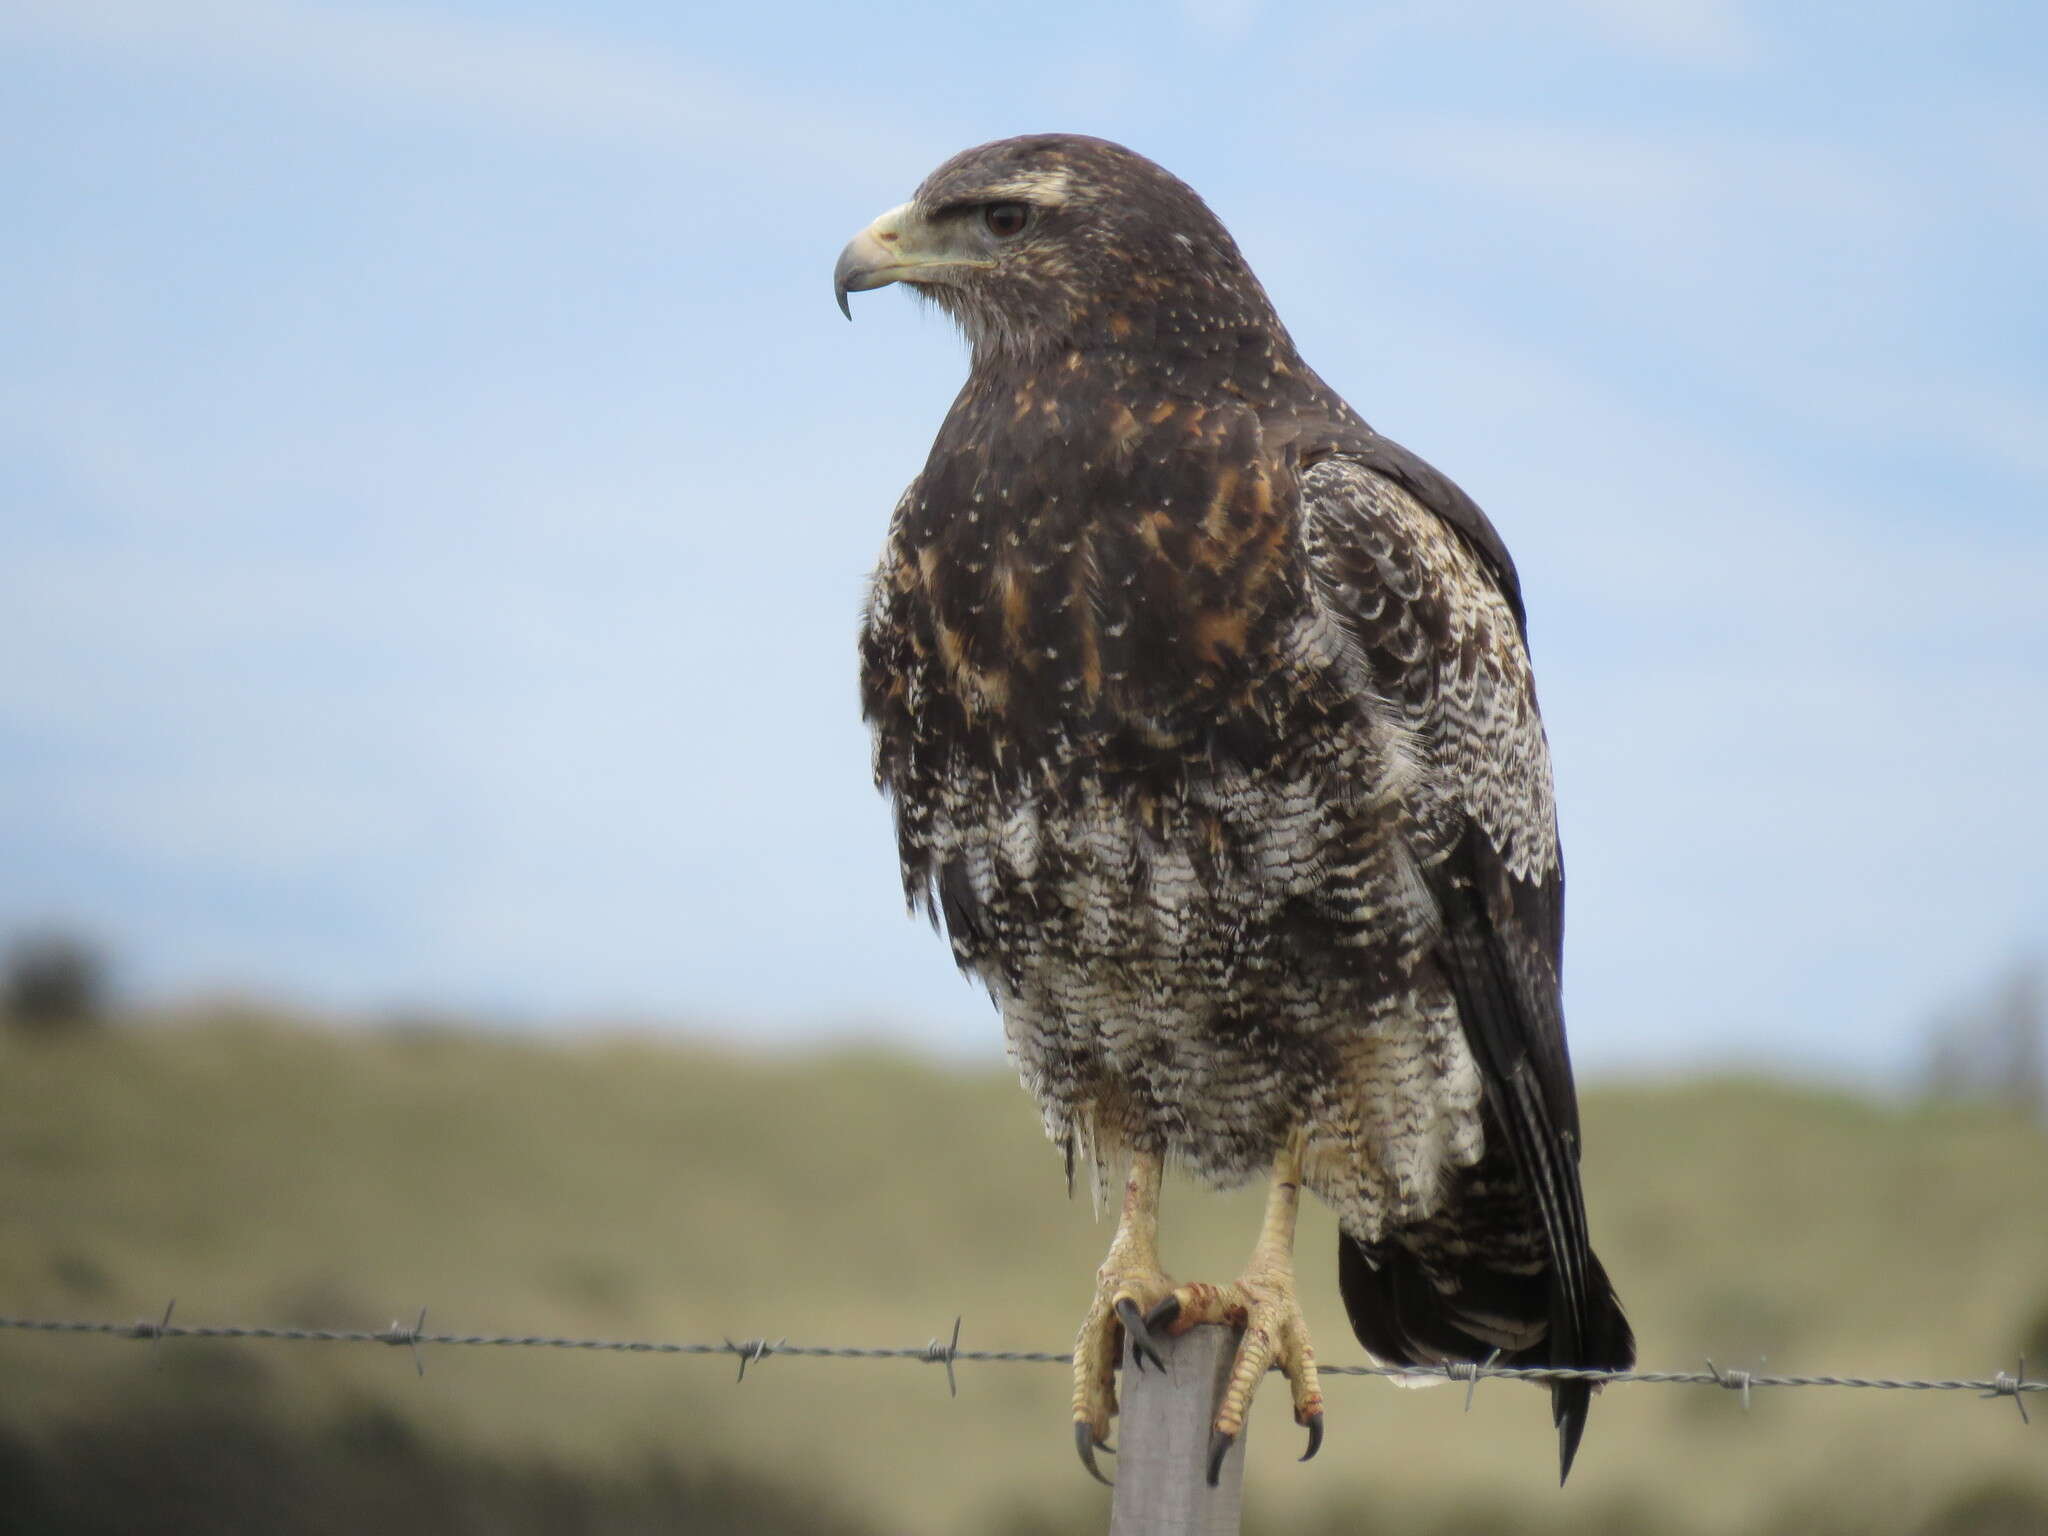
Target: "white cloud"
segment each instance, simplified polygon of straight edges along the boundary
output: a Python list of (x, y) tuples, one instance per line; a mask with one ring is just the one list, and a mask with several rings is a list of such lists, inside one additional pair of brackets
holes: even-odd
[[(1395, 40), (1405, 35), (1464, 43), (1479, 51), (1490, 51), (1504, 35), (1561, 39), (1575, 47), (1592, 38), (1659, 64), (1680, 63), (1725, 74), (1757, 63), (1767, 55), (1763, 36), (1735, 0), (1571, 0), (1556, 6), (1529, 5), (1520, 0), (1376, 0), (1369, 4), (1337, 8), (1317, 22), (1317, 43), (1306, 63), (1355, 59), (1391, 51)], [(1232, 10), (1249, 0), (1183, 0), (1191, 11)]]
[(1644, 276), (1652, 281), (1719, 269), (1734, 255), (1757, 250), (1759, 233), (1768, 230), (1770, 255), (1794, 254), (1816, 237), (1854, 228), (1862, 245), (1881, 257), (1915, 215), (1900, 178), (1875, 158), (1835, 144), (1718, 135), (1675, 138), (1644, 131), (1634, 136), (1551, 121), (1444, 115), (1421, 119), (1406, 116), (1373, 141), (1375, 161), (1537, 213), (1533, 235), (1569, 229), (1628, 240), (1645, 260)]
[[(1762, 137), (1623, 137), (1540, 121), (1443, 117), (1400, 122), (1374, 141), (1374, 154), (1404, 171), (1483, 200), (1474, 220), (1495, 227), (1513, 218), (1531, 268), (1547, 260), (1559, 287), (1583, 286), (1594, 272), (1615, 315), (1638, 311), (1673, 354), (1673, 370), (1708, 367), (1790, 422), (1929, 446), (2000, 473), (2048, 483), (2048, 394), (1987, 375), (1967, 338), (1913, 332), (1931, 299), (1968, 280), (1938, 222), (1984, 205), (1989, 189), (1929, 184), (1925, 170), (1846, 143)], [(1995, 124), (2010, 124), (2003, 115), (1959, 125), (1951, 152), (1957, 163), (1977, 163)], [(2024, 177), (2008, 211), (2029, 217)]]
[(1724, 0), (1572, 0), (1572, 7), (1586, 22), (1618, 41), (1672, 58), (1698, 63), (1737, 65), (1751, 63), (1762, 54), (1761, 40), (1740, 5)]
[(874, 112), (823, 115), (810, 97), (781, 92), (757, 82), (734, 84), (729, 70), (714, 74), (674, 54), (607, 43), (559, 27), (375, 8), (340, 9), (292, 0), (218, 0), (169, 6), (147, 0), (29, 0), (0, 12), (0, 34), (150, 53), (177, 53), (258, 75), (292, 79), (352, 95), (396, 99), (437, 110), (489, 114), (547, 133), (635, 143), (700, 157), (782, 156), (846, 166), (870, 164), (878, 152), (908, 161), (917, 157), (907, 146), (895, 146)]
[(1260, 0), (1183, 0), (1183, 8), (1193, 29), (1198, 33), (1214, 41), (1227, 42), (1242, 38), (1249, 32), (1260, 11)]

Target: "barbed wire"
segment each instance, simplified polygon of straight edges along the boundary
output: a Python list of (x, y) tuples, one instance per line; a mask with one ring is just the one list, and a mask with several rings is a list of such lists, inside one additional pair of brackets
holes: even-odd
[[(945, 1366), (950, 1393), (957, 1396), (956, 1363), (1072, 1365), (1070, 1351), (961, 1349), (961, 1319), (956, 1316), (949, 1339), (934, 1338), (922, 1346), (859, 1346), (792, 1343), (787, 1337), (690, 1342), (581, 1338), (534, 1334), (427, 1333), (425, 1307), (410, 1326), (397, 1320), (383, 1330), (333, 1329), (259, 1325), (193, 1325), (173, 1323), (174, 1298), (160, 1318), (126, 1321), (40, 1319), (0, 1316), (0, 1330), (67, 1335), (97, 1335), (160, 1344), (165, 1338), (328, 1343), (372, 1343), (409, 1349), (417, 1373), (425, 1374), (421, 1346), (550, 1349), (588, 1352), (737, 1357), (737, 1380), (744, 1381), (748, 1368), (774, 1356), (872, 1360), (903, 1359)], [(2048, 1380), (2028, 1380), (2024, 1355), (2011, 1374), (2001, 1369), (1989, 1378), (1916, 1379), (1853, 1375), (1792, 1375), (1721, 1367), (1709, 1358), (1701, 1371), (1652, 1371), (1499, 1365), (1496, 1353), (1489, 1361), (1425, 1366), (1318, 1364), (1321, 1375), (1443, 1379), (1468, 1383), (1467, 1409), (1480, 1380), (1501, 1379), (1545, 1383), (1580, 1381), (1601, 1384), (1714, 1386), (1739, 1393), (1746, 1411), (1754, 1389), (1831, 1388), (1895, 1391), (1969, 1391), (1986, 1398), (2012, 1397), (2023, 1421), (2031, 1423), (2024, 1395), (2048, 1392)]]

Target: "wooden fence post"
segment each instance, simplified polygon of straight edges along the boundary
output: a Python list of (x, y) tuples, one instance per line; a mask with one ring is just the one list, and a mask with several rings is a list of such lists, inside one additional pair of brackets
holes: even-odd
[(1211, 1428), (1217, 1404), (1232, 1367), (1240, 1331), (1217, 1325), (1202, 1325), (1177, 1338), (1157, 1338), (1169, 1370), (1136, 1369), (1127, 1342), (1119, 1384), (1120, 1413), (1110, 1536), (1238, 1536), (1240, 1529), (1245, 1435), (1241, 1434), (1223, 1462), (1217, 1487), (1211, 1489), (1206, 1480)]

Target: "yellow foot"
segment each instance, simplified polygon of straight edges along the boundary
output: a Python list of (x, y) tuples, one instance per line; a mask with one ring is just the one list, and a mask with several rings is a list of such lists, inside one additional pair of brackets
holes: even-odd
[(1229, 1380), (1213, 1423), (1207, 1472), (1209, 1484), (1216, 1485), (1225, 1456), (1241, 1432), (1257, 1385), (1270, 1366), (1278, 1364), (1291, 1384), (1295, 1421), (1308, 1430), (1308, 1447), (1301, 1460), (1315, 1457), (1323, 1441), (1323, 1402), (1309, 1329), (1296, 1297), (1289, 1265), (1252, 1270), (1231, 1285), (1191, 1284), (1177, 1288), (1146, 1315), (1146, 1325), (1175, 1337), (1202, 1323), (1217, 1323), (1244, 1329)]
[(1098, 1271), (1097, 1292), (1079, 1332), (1074, 1355), (1073, 1413), (1076, 1447), (1085, 1467), (1098, 1481), (1109, 1483), (1095, 1464), (1095, 1449), (1108, 1449), (1109, 1420), (1119, 1411), (1113, 1372), (1121, 1359), (1124, 1334), (1129, 1333), (1137, 1369), (1149, 1365), (1166, 1368), (1147, 1327), (1146, 1314), (1162, 1305), (1172, 1292), (1174, 1282), (1154, 1265), (1118, 1267), (1115, 1254)]

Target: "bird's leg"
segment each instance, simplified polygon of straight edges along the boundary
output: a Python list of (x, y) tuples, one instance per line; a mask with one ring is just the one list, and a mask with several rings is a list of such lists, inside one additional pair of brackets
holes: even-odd
[(1224, 1456), (1241, 1432), (1255, 1389), (1270, 1365), (1278, 1363), (1291, 1383), (1295, 1420), (1310, 1432), (1305, 1461), (1316, 1454), (1323, 1437), (1323, 1402), (1309, 1332), (1296, 1295), (1292, 1252), (1301, 1177), (1300, 1139), (1292, 1137), (1275, 1162), (1262, 1230), (1243, 1274), (1231, 1285), (1190, 1284), (1177, 1288), (1148, 1314), (1145, 1322), (1176, 1337), (1201, 1323), (1221, 1323), (1245, 1330), (1213, 1424), (1207, 1479), (1216, 1484)]
[(1105, 1260), (1099, 1269), (1095, 1297), (1080, 1330), (1074, 1354), (1073, 1414), (1077, 1449), (1086, 1468), (1100, 1481), (1107, 1481), (1094, 1464), (1094, 1450), (1107, 1447), (1109, 1419), (1118, 1411), (1113, 1373), (1122, 1353), (1122, 1337), (1127, 1330), (1133, 1339), (1133, 1358), (1141, 1369), (1147, 1362), (1164, 1367), (1145, 1324), (1146, 1313), (1172, 1292), (1172, 1281), (1159, 1267), (1156, 1244), (1157, 1216), (1163, 1161), (1158, 1153), (1136, 1151), (1133, 1156), (1118, 1225)]

